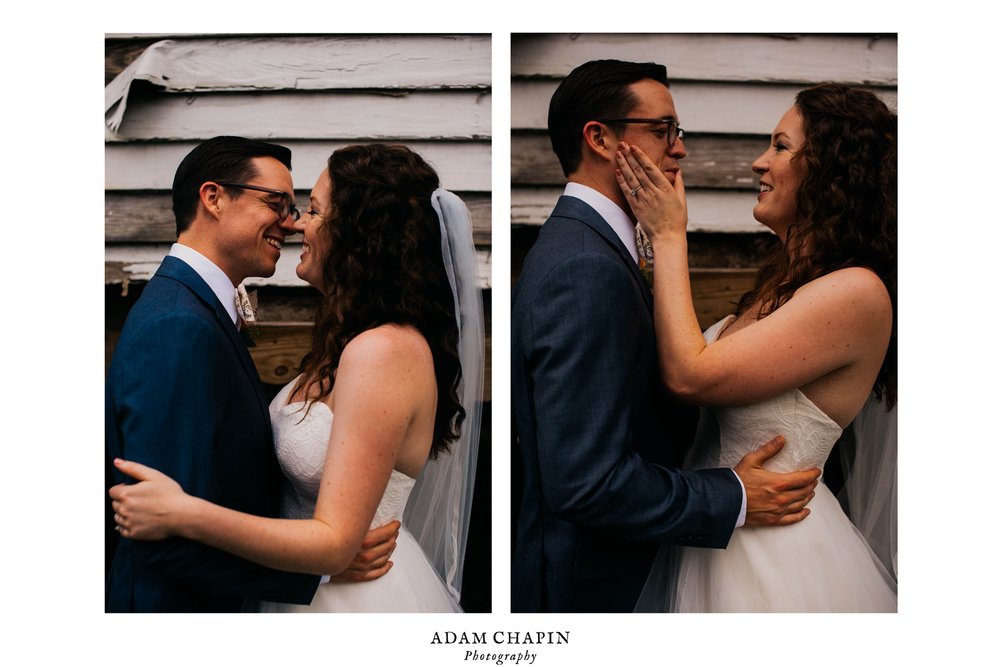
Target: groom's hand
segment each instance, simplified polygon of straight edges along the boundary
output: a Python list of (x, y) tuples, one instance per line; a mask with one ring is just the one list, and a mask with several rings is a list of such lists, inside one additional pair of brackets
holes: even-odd
[(778, 453), (784, 445), (784, 437), (778, 436), (759, 449), (746, 455), (734, 469), (745, 487), (747, 498), (746, 526), (779, 526), (795, 523), (805, 518), (811, 512), (805, 506), (812, 498), (822, 470), (816, 469), (786, 473), (771, 472), (763, 468), (763, 464)]
[(389, 559), (396, 546), (400, 525), (397, 519), (384, 526), (368, 531), (362, 543), (361, 548), (348, 568), (331, 578), (332, 581), (343, 583), (372, 581), (386, 574), (392, 568), (392, 563)]

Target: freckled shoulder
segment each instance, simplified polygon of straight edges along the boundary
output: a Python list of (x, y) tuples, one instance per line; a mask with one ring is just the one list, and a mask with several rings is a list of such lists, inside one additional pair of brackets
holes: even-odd
[(348, 343), (342, 354), (340, 366), (377, 368), (386, 370), (427, 366), (433, 370), (433, 359), (429, 345), (421, 333), (415, 327), (393, 324), (384, 324), (361, 333)]
[(891, 303), (888, 291), (885, 285), (876, 273), (868, 268), (860, 267), (849, 267), (828, 273), (809, 284), (827, 283), (829, 287), (838, 291), (850, 294), (854, 298), (870, 301), (872, 305), (889, 304)]
[(869, 269), (861, 267), (850, 267), (832, 272), (814, 280), (800, 288), (796, 293), (796, 297), (801, 297), (806, 301), (814, 299), (822, 300), (827, 309), (842, 309), (842, 313), (859, 322), (867, 322), (880, 328), (886, 324), (891, 324), (892, 314), (892, 304), (887, 288), (878, 275)]

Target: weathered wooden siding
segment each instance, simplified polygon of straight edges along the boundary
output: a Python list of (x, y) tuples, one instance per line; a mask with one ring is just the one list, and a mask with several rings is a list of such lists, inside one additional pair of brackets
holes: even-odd
[[(158, 208), (167, 198), (174, 171), (181, 158), (200, 141), (221, 134), (235, 134), (283, 143), (292, 149), (297, 194), (306, 196), (331, 150), (358, 141), (398, 141), (408, 143), (438, 169), (444, 186), (467, 198), (476, 223), (476, 242), (480, 249), (480, 286), (489, 289), (491, 176), (491, 70), (489, 35), (178, 37), (158, 40), (120, 35), (106, 40), (106, 190), (105, 225), (108, 254), (114, 269), (106, 271), (109, 280), (119, 280), (130, 265), (138, 268), (132, 279), (143, 280), (148, 274), (149, 257), (174, 239), (170, 211)], [(272, 284), (302, 284), (286, 269), (292, 255), (288, 252)]]
[[(478, 282), (486, 297), (491, 286), (491, 39), (489, 35), (129, 36), (106, 37), (105, 140), (105, 281), (112, 294), (134, 294), (151, 277), (176, 237), (169, 192), (175, 169), (183, 157), (202, 140), (221, 134), (234, 134), (281, 143), (293, 151), (293, 175), (297, 197), (304, 201), (332, 150), (361, 141), (405, 142), (437, 169), (443, 186), (462, 195), (472, 213), (478, 258)], [(267, 344), (255, 352), (261, 375), (270, 382), (281, 382), (281, 371), (303, 354), (310, 317), (308, 298), (287, 298), (306, 286), (295, 274), (301, 236), (291, 236), (273, 277), (247, 280), (248, 286), (261, 289), (261, 314), (275, 324), (266, 324)], [(117, 337), (112, 318), (108, 320), (109, 354)]]
[(796, 91), (822, 81), (837, 81), (867, 86), (894, 108), (897, 104), (896, 35), (856, 34), (755, 35), (719, 34), (527, 34), (511, 36), (511, 172), (512, 278), (517, 278), (521, 261), (562, 190), (565, 179), (550, 146), (546, 125), (549, 99), (563, 77), (584, 61), (606, 58), (660, 62), (667, 66), (672, 92), (686, 136), (687, 157), (682, 161), (689, 204), (692, 277), (700, 320), (705, 327), (729, 312), (736, 297), (749, 286), (764, 252), (773, 247), (773, 237), (751, 217), (758, 182), (749, 165), (768, 146), (768, 138), (777, 121), (793, 102)]

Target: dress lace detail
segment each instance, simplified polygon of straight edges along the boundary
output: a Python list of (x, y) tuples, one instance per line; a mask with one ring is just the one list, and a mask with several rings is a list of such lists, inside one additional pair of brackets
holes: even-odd
[[(392, 557), (394, 566), (386, 575), (372, 582), (340, 584), (333, 582), (320, 586), (311, 605), (265, 604), (264, 611), (293, 612), (438, 612), (461, 611), (413, 538), (403, 527)], [(303, 401), (286, 404), (295, 380), (280, 391), (269, 406), (277, 458), (286, 479), (282, 503), (282, 518), (303, 519), (312, 517), (320, 488), (334, 415), (325, 403), (314, 403), (307, 412)], [(382, 526), (392, 520), (401, 518), (415, 480), (394, 469), (369, 528)]]
[[(333, 418), (333, 413), (325, 402), (316, 403), (307, 411), (303, 401), (285, 404), (294, 381), (281, 390), (271, 405), (270, 410), (276, 453), (286, 480), (286, 487), (283, 499), (282, 517), (299, 519), (312, 517), (321, 482)], [(400, 519), (415, 480), (393, 469), (388, 485), (371, 524), (370, 528), (381, 526), (395, 519)]]
[[(734, 468), (744, 456), (779, 434), (785, 436), (786, 444), (780, 453), (768, 461), (766, 467), (777, 472), (788, 472), (823, 466), (832, 448), (842, 434), (841, 427), (813, 403), (804, 393), (797, 389), (776, 397), (748, 406), (703, 410), (695, 446), (689, 459), (690, 468), (724, 467)], [(724, 325), (728, 322), (728, 317), (707, 330), (704, 335), (708, 343), (714, 342)]]

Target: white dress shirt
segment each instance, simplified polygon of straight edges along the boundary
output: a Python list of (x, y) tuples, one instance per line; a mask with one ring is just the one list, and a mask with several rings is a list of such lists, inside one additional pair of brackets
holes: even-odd
[(237, 324), (236, 295), (236, 289), (223, 271), (210, 260), (196, 250), (179, 243), (174, 243), (168, 255), (177, 258), (189, 265), (206, 283), (216, 296), (234, 323)]
[(638, 266), (638, 254), (635, 236), (635, 222), (632, 221), (624, 210), (606, 196), (590, 187), (578, 183), (568, 182), (564, 191), (564, 195), (576, 198), (591, 206), (605, 220), (620, 239)]
[[(616, 234), (622, 241), (634, 261), (638, 264), (638, 254), (635, 236), (635, 224), (622, 208), (600, 192), (579, 183), (568, 182), (564, 190), (564, 195), (576, 198), (591, 206), (609, 225)], [(739, 528), (746, 523), (747, 501), (746, 489), (738, 475), (733, 471), (734, 476), (740, 484), (742, 495), (741, 509), (735, 527)]]

